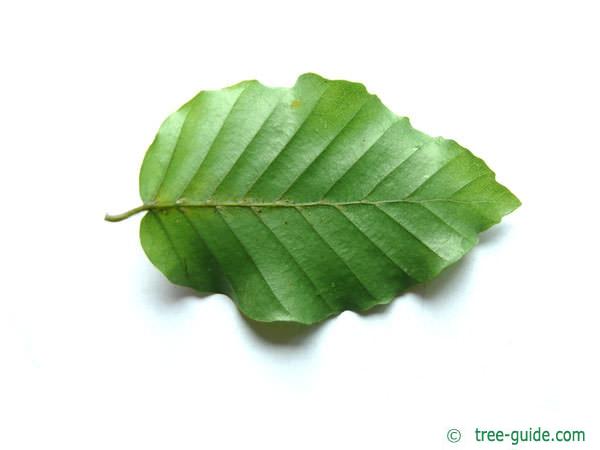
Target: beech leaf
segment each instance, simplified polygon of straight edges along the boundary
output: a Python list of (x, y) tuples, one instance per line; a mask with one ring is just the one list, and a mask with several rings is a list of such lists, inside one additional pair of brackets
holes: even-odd
[(270, 88), (256, 81), (245, 81), (221, 90), (203, 91), (166, 119), (146, 154), (140, 173), (140, 193), (144, 205), (119, 215), (105, 217), (110, 221), (118, 221), (145, 210), (140, 232), (142, 246), (149, 259), (171, 282), (201, 291), (228, 294), (246, 316), (259, 321), (290, 321), (312, 324), (345, 310), (362, 311), (390, 301), (410, 286), (430, 280), (467, 253), (478, 242), (478, 234), (521, 205), (511, 192), (495, 181), (495, 175), (482, 160), (452, 140), (434, 138), (412, 128), (407, 118), (395, 115), (360, 84), (305, 73), (292, 88)]

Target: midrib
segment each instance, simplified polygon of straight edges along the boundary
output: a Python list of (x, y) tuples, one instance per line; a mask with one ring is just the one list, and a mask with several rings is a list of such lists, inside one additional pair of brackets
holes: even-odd
[(419, 204), (433, 202), (445, 202), (466, 204), (483, 203), (494, 203), (490, 201), (480, 201), (474, 200), (464, 201), (447, 198), (414, 200), (414, 199), (405, 198), (403, 199), (379, 200), (375, 201), (371, 200), (344, 201), (336, 202), (327, 201), (305, 202), (280, 201), (266, 202), (247, 201), (243, 200), (235, 202), (220, 202), (207, 200), (198, 202), (194, 201), (180, 200), (168, 203), (155, 202), (147, 203), (120, 214), (112, 215), (106, 215), (105, 220), (113, 222), (117, 222), (128, 218), (143, 211), (176, 209), (179, 208), (208, 208), (231, 207), (264, 208), (303, 208), (323, 206), (338, 207), (357, 205), (368, 205), (377, 206), (385, 204), (406, 203)]

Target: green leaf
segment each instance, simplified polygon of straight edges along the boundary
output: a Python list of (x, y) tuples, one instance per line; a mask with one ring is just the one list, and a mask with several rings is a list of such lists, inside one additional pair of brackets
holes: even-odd
[(389, 301), (412, 285), (432, 279), (477, 244), (478, 234), (521, 205), (516, 197), (498, 182), (485, 163), (454, 141), (431, 137), (412, 128), (407, 118), (396, 116), (360, 84), (304, 74), (291, 89), (267, 87), (256, 81), (246, 81), (218, 91), (203, 91), (165, 120), (145, 157), (139, 178), (143, 205), (121, 215), (106, 217), (113, 222), (145, 210), (140, 232), (142, 246), (150, 259), (171, 281), (203, 292), (228, 293), (246, 316), (259, 321), (293, 321), (310, 324), (347, 309), (361, 311)]

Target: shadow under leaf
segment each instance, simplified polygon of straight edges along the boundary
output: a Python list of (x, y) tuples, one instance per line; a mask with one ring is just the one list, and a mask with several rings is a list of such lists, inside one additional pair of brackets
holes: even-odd
[(262, 341), (266, 343), (279, 346), (296, 347), (303, 345), (323, 327), (325, 321), (312, 325), (307, 325), (291, 322), (261, 322), (255, 321), (247, 317), (240, 313), (241, 318), (247, 327)]

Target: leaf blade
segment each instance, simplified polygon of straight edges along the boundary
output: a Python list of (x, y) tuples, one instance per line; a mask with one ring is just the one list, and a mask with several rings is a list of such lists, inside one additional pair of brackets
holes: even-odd
[(245, 315), (261, 321), (294, 321), (310, 324), (347, 309), (362, 310), (387, 302), (414, 284), (431, 279), (470, 250), (478, 241), (477, 235), (520, 205), (515, 196), (495, 181), (495, 175), (483, 161), (453, 141), (430, 137), (412, 128), (408, 120), (395, 115), (361, 85), (345, 81), (331, 81), (313, 74), (304, 74), (291, 89), (267, 87), (253, 80), (218, 91), (203, 91), (166, 120), (146, 156), (140, 175), (140, 191), (147, 213), (140, 226), (141, 243), (149, 258), (172, 281), (204, 292), (221, 292), (231, 296)]

